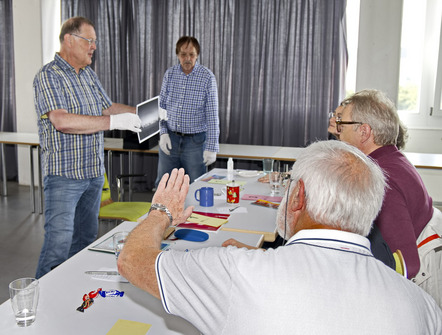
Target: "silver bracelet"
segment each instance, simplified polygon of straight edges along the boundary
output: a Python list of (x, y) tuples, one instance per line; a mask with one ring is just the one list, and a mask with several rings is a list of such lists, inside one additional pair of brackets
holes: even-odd
[(158, 210), (162, 212), (166, 213), (170, 221), (170, 225), (172, 225), (173, 221), (173, 219), (172, 215), (166, 206), (162, 204), (157, 203), (153, 203), (150, 208), (149, 213), (153, 210)]

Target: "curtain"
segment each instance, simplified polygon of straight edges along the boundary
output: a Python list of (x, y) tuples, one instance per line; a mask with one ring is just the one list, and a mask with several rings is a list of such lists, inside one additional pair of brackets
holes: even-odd
[[(220, 143), (286, 146), (305, 146), (318, 139), (327, 139), (328, 113), (336, 107), (345, 94), (345, 77), (347, 58), (345, 34), (345, 14), (346, 0), (109, 0), (62, 0), (62, 20), (78, 15), (87, 17), (95, 23), (99, 42), (93, 66), (106, 90), (113, 101), (134, 105), (159, 94), (164, 73), (167, 68), (178, 62), (175, 52), (175, 43), (181, 35), (193, 35), (199, 40), (201, 47), (199, 62), (213, 71), (217, 79), (219, 99)], [(155, 162), (149, 168), (156, 169)]]
[[(15, 132), (16, 130), (15, 94), (14, 64), (13, 21), (12, 9), (13, 11), (12, 0), (1, 0), (0, 3), (0, 87), (0, 131)], [(17, 165), (16, 146), (5, 145), (5, 156), (7, 156), (8, 165), (6, 166), (7, 178), (9, 180), (17, 178)], [(2, 166), (0, 167), (1, 172)]]

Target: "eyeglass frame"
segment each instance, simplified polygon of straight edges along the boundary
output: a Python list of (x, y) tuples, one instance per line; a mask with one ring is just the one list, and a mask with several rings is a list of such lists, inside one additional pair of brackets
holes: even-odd
[(335, 119), (336, 129), (337, 133), (341, 133), (342, 130), (341, 125), (356, 125), (354, 124), (362, 125), (363, 123), (364, 122), (352, 121), (342, 121), (341, 116), (335, 115)]
[(191, 53), (183, 52), (180, 51), (178, 54), (179, 57), (186, 58), (188, 55), (191, 59), (196, 58), (198, 58), (199, 55), (197, 53), (189, 52)]
[(72, 35), (76, 37), (80, 38), (87, 41), (91, 47), (92, 44), (95, 44), (97, 47), (98, 42), (99, 41), (95, 39), (95, 40), (91, 38), (92, 39), (88, 39), (73, 33), (69, 34)]

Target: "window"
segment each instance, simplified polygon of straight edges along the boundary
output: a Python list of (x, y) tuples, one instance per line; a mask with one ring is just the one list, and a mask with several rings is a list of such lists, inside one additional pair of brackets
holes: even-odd
[(418, 105), (420, 94), (419, 90), (422, 73), (422, 65), (424, 45), (425, 27), (425, 8), (420, 1), (410, 0), (404, 0), (403, 4), (401, 42), (401, 49), (400, 68), (399, 87), (397, 107), (398, 111), (405, 111), (415, 113), (419, 110)]
[(439, 47), (439, 49), (437, 71), (435, 88), (434, 101), (432, 113), (435, 115), (442, 116), (442, 62), (442, 21), (441, 23)]
[(353, 0), (347, 1), (346, 14), (346, 28), (348, 59), (348, 63), (346, 77), (346, 97), (356, 92), (356, 78), (357, 60), (358, 40), (359, 26), (359, 22), (360, 0)]
[(415, 0), (403, 0), (401, 51), (399, 87), (397, 107), (401, 118), (408, 127), (419, 128), (442, 128), (442, 123), (441, 99), (442, 65), (441, 24), (442, 2), (438, 0), (419, 1)]

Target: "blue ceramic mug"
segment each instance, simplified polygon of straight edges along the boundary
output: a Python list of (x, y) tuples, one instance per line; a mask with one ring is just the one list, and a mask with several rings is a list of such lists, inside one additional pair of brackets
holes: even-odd
[(196, 190), (195, 193), (195, 198), (200, 204), (200, 206), (208, 207), (213, 206), (214, 202), (214, 189), (211, 187), (203, 187), (201, 188)]

